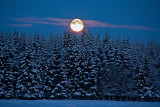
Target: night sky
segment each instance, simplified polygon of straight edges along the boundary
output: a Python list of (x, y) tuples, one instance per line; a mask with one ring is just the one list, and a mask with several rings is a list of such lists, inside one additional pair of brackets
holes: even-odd
[(11, 32), (15, 30), (22, 32), (31, 33), (35, 33), (35, 32), (48, 35), (51, 31), (54, 34), (62, 34), (65, 29), (69, 29), (69, 24), (72, 19), (77, 18), (84, 20), (85, 25), (86, 29), (89, 29), (95, 35), (101, 34), (102, 35), (107, 31), (113, 39), (119, 34), (122, 38), (128, 36), (129, 36), (132, 41), (137, 40), (149, 41), (153, 38), (158, 42), (160, 42), (160, 0), (0, 0), (0, 31)]

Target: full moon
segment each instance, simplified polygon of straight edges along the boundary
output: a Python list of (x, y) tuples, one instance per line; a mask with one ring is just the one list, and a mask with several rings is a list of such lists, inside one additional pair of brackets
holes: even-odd
[(84, 28), (84, 24), (82, 20), (78, 19), (76, 19), (72, 20), (72, 22), (70, 24), (70, 28), (75, 32), (81, 32)]

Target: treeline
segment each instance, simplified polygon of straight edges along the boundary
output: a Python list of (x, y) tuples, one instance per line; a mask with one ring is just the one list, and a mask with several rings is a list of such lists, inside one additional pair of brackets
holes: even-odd
[(122, 41), (118, 36), (116, 40), (111, 40), (108, 34), (102, 35), (94, 36), (89, 32), (84, 31), (81, 35), (77, 36), (69, 31), (65, 31), (63, 35), (54, 35), (40, 36), (39, 34), (29, 35), (15, 31), (14, 33), (8, 33), (0, 32), (0, 99), (8, 99), (12, 98), (19, 99), (96, 99), (119, 100), (153, 101), (160, 101), (160, 44), (154, 42), (153, 40), (145, 44), (141, 42), (136, 41), (131, 43), (129, 38), (124, 38)]

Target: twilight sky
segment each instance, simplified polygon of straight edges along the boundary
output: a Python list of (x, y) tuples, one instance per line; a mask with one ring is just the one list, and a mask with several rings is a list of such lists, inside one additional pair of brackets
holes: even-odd
[(54, 34), (62, 34), (65, 29), (69, 29), (69, 24), (72, 19), (77, 18), (84, 20), (85, 25), (87, 30), (88, 29), (96, 35), (100, 33), (100, 34), (104, 34), (106, 31), (109, 32), (112, 38), (116, 38), (117, 35), (120, 35), (122, 37), (129, 36), (131, 40), (137, 40), (135, 39), (141, 40), (148, 41), (154, 38), (158, 42), (160, 42), (160, 0), (0, 0), (0, 31), (11, 31), (17, 30), (21, 32), (32, 33), (36, 32), (42, 34), (49, 34), (51, 31)]

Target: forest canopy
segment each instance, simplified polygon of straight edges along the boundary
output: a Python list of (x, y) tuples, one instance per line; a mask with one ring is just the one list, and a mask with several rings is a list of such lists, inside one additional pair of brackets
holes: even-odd
[(129, 38), (120, 39), (118, 36), (116, 40), (111, 40), (109, 34), (93, 36), (93, 34), (89, 32), (83, 32), (79, 37), (69, 31), (64, 31), (64, 35), (54, 35), (50, 34), (48, 38), (44, 38), (47, 36), (40, 36), (39, 34), (29, 35), (15, 31), (14, 33), (8, 33), (0, 32), (0, 98), (3, 99), (15, 98), (16, 99), (98, 99), (121, 100), (154, 101), (160, 101), (160, 44), (155, 42), (153, 40), (145, 44), (141, 42), (136, 41), (131, 43)]

